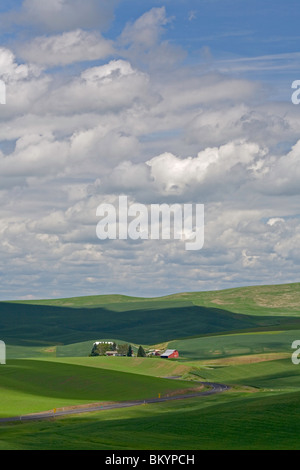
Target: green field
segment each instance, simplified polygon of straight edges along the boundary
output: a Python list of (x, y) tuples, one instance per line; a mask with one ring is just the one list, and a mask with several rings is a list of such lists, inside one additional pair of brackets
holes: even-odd
[[(164, 396), (178, 390), (191, 388), (191, 384), (187, 382), (153, 377), (148, 375), (105, 369), (98, 367), (77, 364), (76, 361), (67, 364), (62, 362), (53, 361), (25, 360), (10, 360), (7, 365), (0, 368), (0, 379), (1, 383), (0, 394), (0, 401), (1, 405), (0, 418), (44, 411), (55, 408), (98, 402), (114, 402), (152, 398), (157, 398), (159, 393)], [(87, 358), (91, 362), (98, 358)]]
[[(122, 296), (100, 296), (25, 302), (0, 302), (0, 325), (1, 337), (7, 344), (7, 366), (0, 366), (0, 417), (14, 416), (93, 403), (100, 404), (178, 394), (197, 386), (199, 381), (224, 383), (231, 387), (229, 391), (217, 395), (136, 406), (128, 409), (105, 410), (44, 421), (0, 424), (0, 449), (157, 449), (298, 449), (300, 445), (299, 431), (300, 413), (300, 367), (291, 362), (292, 342), (300, 337), (300, 283), (280, 286), (267, 286), (242, 288), (211, 292), (174, 294), (163, 298), (145, 299)], [(135, 352), (140, 344), (147, 348), (154, 347), (179, 349), (180, 357), (176, 360), (163, 360), (159, 358), (89, 357), (93, 341), (106, 340), (131, 343)], [(174, 376), (181, 378), (176, 380), (166, 379)]]
[(151, 450), (243, 449), (299, 449), (300, 414), (299, 407), (300, 393), (264, 394), (247, 394), (238, 392), (211, 397), (159, 404), (142, 406), (128, 409), (103, 411), (66, 418), (28, 423), (1, 425), (0, 449), (69, 450), (138, 450), (142, 449)]
[(174, 308), (188, 303), (199, 306), (217, 308), (232, 312), (252, 315), (256, 314), (260, 315), (300, 315), (300, 283), (291, 283), (291, 284), (260, 286), (250, 286), (217, 291), (176, 293), (171, 295), (157, 298), (146, 298), (132, 297), (121, 295), (106, 295), (57, 299), (18, 301), (13, 303), (25, 305), (37, 305), (80, 308), (89, 308), (102, 307), (117, 311), (140, 309), (152, 307), (154, 309), (164, 308), (164, 305)]
[(300, 338), (300, 330), (293, 330), (289, 331), (271, 331), (265, 332), (247, 333), (220, 335), (171, 341), (168, 346), (171, 348), (181, 350), (181, 357), (188, 359), (213, 359), (224, 358), (234, 356), (251, 355), (271, 353), (285, 353), (290, 355), (292, 351), (291, 346), (294, 340)]

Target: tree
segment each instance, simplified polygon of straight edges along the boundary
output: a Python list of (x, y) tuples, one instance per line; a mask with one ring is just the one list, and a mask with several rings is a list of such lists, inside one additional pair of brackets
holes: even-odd
[(99, 356), (99, 352), (98, 351), (97, 346), (98, 345), (94, 344), (92, 350), (90, 354), (90, 356)]
[(126, 356), (127, 354), (128, 348), (128, 344), (118, 344), (118, 353), (123, 356)]
[(132, 348), (130, 344), (128, 347), (127, 353), (127, 357), (132, 357)]
[(137, 352), (137, 357), (146, 357), (146, 354), (142, 346), (139, 346), (138, 353)]

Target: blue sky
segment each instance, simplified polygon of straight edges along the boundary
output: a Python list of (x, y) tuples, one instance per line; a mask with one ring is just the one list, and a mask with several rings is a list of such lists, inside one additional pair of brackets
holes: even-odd
[[(292, 81), (300, 79), (299, 23), (300, 10), (296, 1), (194, 0), (137, 1), (129, 0), (22, 0), (3, 1), (0, 7), (0, 79), (6, 83), (7, 103), (0, 110), (0, 300), (114, 293), (155, 296), (181, 291), (209, 290), (246, 285), (299, 281), (300, 247), (299, 189), (300, 167), (300, 107), (291, 103)], [(121, 194), (126, 194), (132, 203), (205, 203), (205, 245), (199, 252), (188, 253), (181, 242), (141, 240), (137, 243), (117, 240), (103, 243), (96, 237), (96, 208), (103, 202), (115, 204)]]
[[(300, 11), (296, 0), (289, 0), (285, 2), (267, 0), (263, 1), (255, 0), (251, 2), (244, 0), (184, 0), (148, 1), (120, 0), (115, 2), (111, 18), (101, 30), (105, 37), (115, 40), (122, 32), (126, 23), (133, 22), (147, 10), (164, 6), (169, 20), (162, 33), (162, 39), (183, 48), (186, 63), (193, 64), (206, 63), (210, 57), (209, 66), (216, 69), (220, 67), (219, 61), (222, 61), (222, 70), (237, 67), (236, 71), (240, 74), (272, 84), (277, 84), (277, 99), (288, 99), (290, 94), (289, 83), (294, 80), (299, 67), (300, 57), (292, 55), (298, 52)], [(22, 11), (22, 0), (2, 1), (0, 9), (6, 15), (9, 11), (10, 19), (4, 21), (0, 37), (3, 44), (11, 44), (33, 37), (38, 33), (43, 35), (43, 29), (36, 24), (14, 22), (14, 12)]]
[[(236, 55), (242, 57), (252, 57), (273, 54), (298, 52), (300, 11), (297, 0), (289, 0), (284, 2), (280, 0), (254, 0), (250, 2), (243, 0), (185, 0), (147, 1), (121, 0), (116, 3), (114, 15), (114, 20), (107, 25), (105, 34), (112, 38), (121, 33), (126, 23), (134, 21), (146, 11), (156, 7), (166, 6), (168, 17), (172, 18), (170, 25), (164, 35), (166, 39), (181, 45), (192, 55), (196, 56), (198, 51), (204, 46), (209, 46), (216, 57)], [(0, 8), (1, 13), (20, 10), (22, 6), (22, 0), (2, 0)], [(23, 27), (17, 26), (14, 30), (14, 35), (18, 36), (23, 31)], [(32, 28), (28, 26), (27, 35), (34, 34)], [(6, 40), (2, 30), (1, 36)]]

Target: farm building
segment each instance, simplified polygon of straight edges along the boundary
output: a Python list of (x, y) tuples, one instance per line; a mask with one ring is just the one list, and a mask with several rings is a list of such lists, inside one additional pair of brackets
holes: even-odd
[(147, 355), (150, 356), (160, 356), (161, 354), (161, 350), (154, 349), (156, 350), (151, 349), (151, 351), (150, 349)]
[(105, 355), (108, 356), (119, 356), (120, 354), (119, 355), (118, 351), (106, 351)]
[(168, 349), (159, 357), (164, 358), (178, 358), (179, 356), (179, 352), (176, 350)]
[(0, 341), (0, 364), (6, 364), (6, 346), (4, 342), (2, 341)]

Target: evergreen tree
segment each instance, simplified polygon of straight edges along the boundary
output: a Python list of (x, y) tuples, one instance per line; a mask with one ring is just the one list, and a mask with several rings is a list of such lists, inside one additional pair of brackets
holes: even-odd
[(90, 356), (99, 356), (99, 353), (97, 349), (97, 345), (95, 344), (94, 343), (92, 350), (90, 354)]
[(142, 346), (139, 346), (138, 353), (137, 352), (137, 357), (146, 357), (146, 354)]
[(132, 357), (132, 348), (130, 344), (128, 347), (127, 353), (127, 357)]

